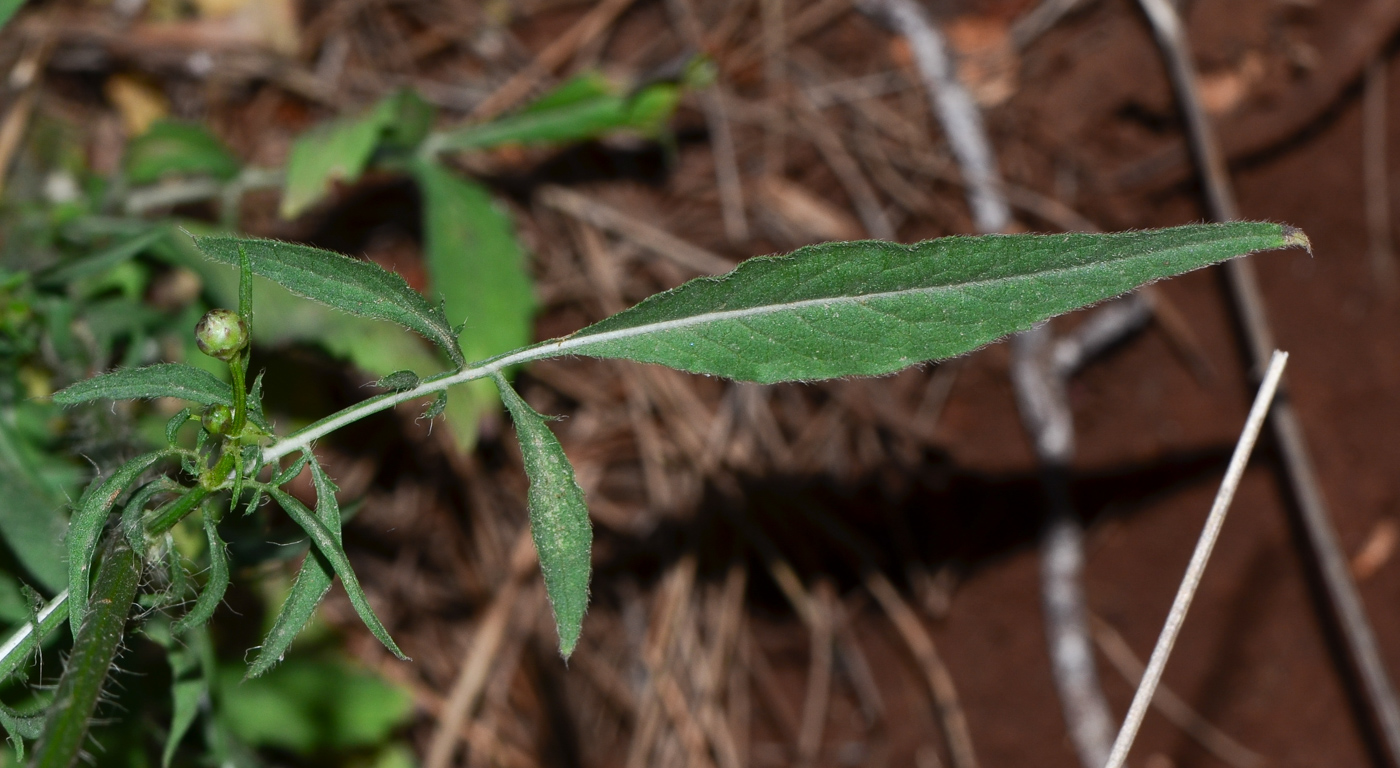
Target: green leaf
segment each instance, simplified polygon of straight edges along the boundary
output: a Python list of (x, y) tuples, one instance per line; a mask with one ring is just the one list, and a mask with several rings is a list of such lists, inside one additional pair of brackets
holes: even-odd
[(279, 212), (284, 219), (296, 218), (324, 197), (335, 182), (352, 183), (359, 178), (378, 144), (385, 125), (385, 117), (379, 108), (360, 118), (334, 121), (311, 130), (297, 138), (289, 152), (286, 174), (286, 181)]
[(24, 0), (0, 0), (0, 28), (2, 28), (24, 4)]
[(34, 651), (54, 632), (65, 622), (69, 613), (69, 601), (66, 595), (61, 595), (52, 600), (37, 613), (34, 621), (15, 630), (4, 645), (10, 650), (0, 658), (0, 681), (7, 680), (29, 661), (29, 655)]
[(163, 363), (139, 368), (119, 369), (78, 382), (54, 394), (54, 402), (68, 406), (99, 399), (150, 399), (164, 397), (174, 397), (206, 405), (233, 406), (233, 395), (229, 385), (203, 370), (181, 363)]
[(60, 511), (61, 505), (46, 488), (45, 484), (21, 449), (20, 438), (7, 421), (4, 414), (0, 414), (0, 485), (4, 490), (0, 494), (0, 535), (30, 577), (51, 593), (59, 591), (66, 581), (62, 546), (63, 520)]
[(351, 183), (357, 181), (380, 145), (409, 150), (426, 136), (434, 118), (434, 109), (411, 91), (400, 91), (382, 100), (364, 116), (337, 120), (307, 131), (294, 142), (289, 155), (280, 213), (283, 218), (295, 218), (323, 198), (335, 182)]
[(242, 678), (241, 669), (231, 665), (221, 670), (219, 688), (220, 718), (242, 740), (251, 745), (277, 748), (305, 755), (320, 750), (338, 750), (362, 748), (382, 743), (413, 714), (412, 698), (406, 691), (340, 658), (293, 658), (266, 676), (253, 680)]
[(401, 370), (390, 373), (375, 382), (375, 387), (395, 391), (405, 391), (415, 388), (420, 382), (420, 378), (411, 370)]
[(658, 135), (668, 122), (682, 94), (682, 85), (675, 82), (654, 82), (630, 93), (610, 83), (595, 73), (586, 73), (566, 83), (515, 115), (437, 135), (428, 140), (428, 152), (479, 150), (510, 144), (557, 144), (595, 139), (617, 130), (632, 130), (649, 137)]
[(200, 636), (190, 636), (183, 642), (171, 641), (167, 643), (167, 657), (171, 672), (171, 698), (172, 708), (171, 723), (162, 753), (161, 768), (169, 768), (179, 745), (196, 719), (202, 702), (209, 694), (209, 681), (205, 675), (203, 654), (206, 650), (207, 639), (201, 632)]
[(179, 121), (161, 120), (156, 122), (142, 135), (129, 143), (124, 160), (124, 166), (129, 182), (138, 185), (154, 183), (167, 174), (206, 175), (225, 180), (233, 178), (240, 170), (240, 162), (225, 145), (199, 124)]
[(230, 582), (230, 575), (227, 546), (217, 531), (218, 517), (217, 505), (205, 504), (203, 511), (203, 526), (207, 540), (210, 565), (206, 582), (193, 607), (171, 627), (171, 631), (177, 636), (194, 629), (203, 627), (214, 615), (222, 601)]
[(340, 579), (353, 606), (365, 625), (385, 647), (401, 660), (408, 660), (392, 639), (374, 612), (336, 535), (296, 498), (279, 488), (268, 486), (266, 490), (299, 526), (306, 531), (317, 551), (323, 556)]
[(17, 761), (24, 761), (24, 739), (38, 739), (42, 734), (45, 716), (42, 712), (31, 714), (22, 713), (0, 703), (0, 724), (4, 729), (15, 748)]
[(873, 241), (812, 245), (785, 256), (751, 258), (726, 276), (695, 279), (553, 343), (559, 353), (660, 363), (678, 369), (764, 383), (890, 373), (920, 362), (963, 354), (1047, 318), (1122, 294), (1143, 284), (1253, 252), (1308, 244), (1301, 230), (1278, 224), (1239, 222), (1111, 234), (1004, 235), (944, 238), (910, 245)]
[[(432, 162), (418, 164), (417, 175), (423, 196), (425, 245), (424, 257), (434, 294), (441, 299), (447, 319), (456, 327), (465, 326), (459, 341), (465, 357), (471, 360), (484, 359), (530, 343), (535, 301), (523, 254), (510, 217), (485, 189)], [(475, 443), (478, 413), (496, 405), (496, 397), (490, 384), (484, 381), (454, 388), (448, 393), (449, 425), (460, 448), (467, 450)]]
[[(276, 619), (247, 673), (248, 678), (258, 678), (279, 663), (294, 641), (314, 615), (316, 608), (330, 589), (334, 574), (332, 568), (322, 555), (313, 548), (308, 554)], [(316, 516), (330, 532), (337, 542), (341, 542), (341, 520), (339, 506), (335, 496), (337, 489), (318, 463), (312, 460), (313, 483), (317, 492)]]
[(573, 469), (558, 440), (540, 416), (500, 377), (496, 382), (503, 400), (513, 418), (529, 481), (528, 501), (531, 530), (556, 624), (561, 655), (566, 659), (572, 654), (579, 636), (588, 600), (588, 586), (590, 577), (592, 534), (583, 492), (577, 483)]
[(407, 284), (402, 277), (377, 265), (308, 246), (258, 239), (245, 239), (223, 236), (194, 237), (196, 244), (203, 253), (215, 261), (234, 266), (239, 265), (239, 248), (245, 249), (254, 273), (272, 280), (293, 293), (350, 314), (394, 322), (417, 332), (440, 346), (459, 367), (465, 362), (451, 325), (440, 307), (436, 308)]
[(44, 272), (35, 279), (44, 286), (60, 286), (76, 280), (105, 272), (133, 258), (169, 234), (168, 227), (158, 226), (144, 232), (137, 234), (94, 254), (72, 261), (62, 263)]
[(172, 455), (171, 451), (155, 451), (137, 457), (129, 461), (100, 483), (96, 477), (80, 499), (71, 517), (68, 532), (68, 562), (69, 620), (74, 636), (78, 635), (88, 609), (89, 575), (93, 556), (107, 518), (119, 498), (144, 472), (159, 461)]

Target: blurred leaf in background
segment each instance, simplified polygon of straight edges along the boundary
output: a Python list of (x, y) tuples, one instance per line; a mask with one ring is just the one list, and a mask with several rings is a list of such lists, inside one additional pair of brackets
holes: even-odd
[(168, 175), (205, 175), (220, 180), (227, 180), (236, 176), (240, 168), (240, 162), (227, 147), (204, 127), (194, 123), (169, 120), (158, 120), (144, 133), (128, 144), (123, 163), (128, 180), (131, 184), (151, 184)]

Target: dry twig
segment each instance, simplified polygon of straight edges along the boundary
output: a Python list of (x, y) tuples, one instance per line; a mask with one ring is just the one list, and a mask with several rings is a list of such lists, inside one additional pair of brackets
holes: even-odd
[[(1301, 424), (1286, 396), (1274, 403), (1271, 424), (1282, 457), (1290, 489), (1334, 613), (1393, 765), (1400, 765), (1400, 705), (1333, 526)], [(1223, 156), (1202, 104), (1189, 41), (1175, 5), (1168, 0), (1139, 0), (1165, 57), (1180, 109), (1183, 113), (1204, 186), (1211, 217), (1221, 222), (1238, 219), (1238, 209)], [(1234, 306), (1239, 315), (1251, 361), (1256, 371), (1261, 371), (1276, 345), (1253, 260), (1241, 257), (1225, 264)]]

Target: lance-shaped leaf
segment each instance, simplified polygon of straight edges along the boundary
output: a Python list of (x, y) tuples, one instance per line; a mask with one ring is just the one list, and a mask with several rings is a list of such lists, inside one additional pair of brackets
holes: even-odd
[(577, 483), (573, 469), (558, 440), (541, 417), (511, 387), (503, 378), (496, 377), (501, 396), (513, 419), (529, 482), (528, 501), (531, 531), (556, 623), (561, 654), (566, 660), (573, 651), (580, 633), (583, 616), (587, 606), (591, 561), (592, 534), (583, 492)]
[(1309, 244), (1301, 230), (1278, 224), (1241, 222), (1111, 234), (1007, 235), (944, 238), (911, 245), (872, 241), (812, 245), (787, 255), (749, 259), (728, 275), (694, 280), (553, 343), (557, 354), (577, 354), (663, 364), (678, 369), (764, 383), (890, 373), (917, 363), (963, 354), (1047, 318), (1119, 295), (1143, 284), (1253, 252)]
[(172, 397), (207, 405), (233, 406), (233, 397), (230, 385), (216, 378), (206, 371), (181, 363), (163, 363), (137, 368), (117, 369), (76, 383), (54, 394), (53, 401), (63, 405), (72, 405), (99, 399), (121, 400)]
[(169, 174), (202, 174), (225, 180), (230, 179), (238, 173), (240, 165), (237, 159), (225, 145), (200, 124), (166, 120), (155, 122), (144, 134), (129, 142), (123, 164), (131, 184), (150, 184)]
[(106, 520), (116, 502), (141, 474), (159, 461), (172, 455), (171, 451), (156, 451), (139, 456), (129, 461), (100, 483), (95, 479), (80, 499), (71, 517), (68, 533), (69, 619), (73, 635), (78, 635), (88, 608), (89, 576), (92, 559)]
[(42, 711), (32, 714), (22, 713), (0, 703), (0, 724), (4, 729), (15, 748), (17, 761), (22, 762), (24, 758), (24, 739), (38, 739), (42, 734), (45, 716)]
[[(327, 560), (313, 548), (308, 554), (272, 627), (247, 672), (247, 678), (258, 678), (281, 661), (286, 652), (313, 616), (316, 608), (331, 587), (334, 573)], [(316, 516), (337, 542), (341, 542), (341, 523), (339, 506), (335, 496), (337, 488), (314, 459), (311, 463), (313, 484), (317, 492)]]
[(64, 550), (60, 540), (65, 525), (59, 510), (63, 506), (44, 482), (37, 469), (25, 454), (20, 435), (7, 421), (4, 414), (0, 414), (0, 488), (4, 489), (0, 494), (0, 535), (31, 577), (51, 593), (63, 588), (67, 577), (62, 563)]
[[(461, 346), (468, 360), (484, 359), (530, 343), (535, 301), (522, 250), (508, 212), (482, 187), (430, 161), (418, 165), (417, 176), (423, 195), (424, 221), (424, 258), (435, 296), (441, 299), (448, 321), (463, 328)], [(479, 413), (498, 408), (493, 386), (481, 380), (451, 389), (447, 396), (448, 424), (460, 448), (468, 451), (475, 442)]]
[(533, 144), (562, 143), (594, 139), (618, 130), (631, 130), (647, 136), (655, 136), (662, 130), (681, 98), (684, 84), (680, 82), (653, 82), (631, 92), (596, 73), (585, 73), (566, 83), (516, 114), (487, 123), (469, 126), (429, 137), (427, 144), (428, 153), (443, 151), (481, 150), (508, 144)]
[(432, 306), (423, 296), (412, 289), (401, 276), (371, 263), (308, 246), (261, 239), (242, 239), (224, 236), (194, 237), (201, 251), (211, 259), (236, 267), (240, 264), (239, 249), (244, 248), (254, 273), (278, 283), (293, 293), (351, 314), (394, 322), (417, 332), (442, 347), (457, 366), (465, 362), (452, 327), (441, 308)]
[(219, 512), (216, 505), (206, 504), (204, 508), (203, 525), (206, 534), (210, 564), (207, 580), (193, 607), (171, 627), (171, 632), (180, 636), (192, 629), (203, 627), (213, 616), (222, 601), (230, 582), (230, 573), (227, 546), (217, 531)]
[(309, 536), (315, 548), (326, 560), (335, 574), (340, 578), (352, 605), (366, 626), (384, 646), (402, 660), (409, 660), (392, 639), (372, 609), (364, 592), (338, 539), (320, 519), (296, 498), (279, 488), (268, 486), (267, 491), (288, 514)]

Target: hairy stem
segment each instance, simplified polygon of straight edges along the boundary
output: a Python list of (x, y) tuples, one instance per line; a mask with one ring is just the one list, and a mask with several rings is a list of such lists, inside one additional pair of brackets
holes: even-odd
[(37, 768), (68, 768), (78, 761), (103, 686), (121, 644), (127, 619), (135, 597), (139, 573), (139, 564), (136, 554), (121, 535), (110, 535), (92, 593), (87, 616), (80, 630), (59, 685), (33, 765)]

